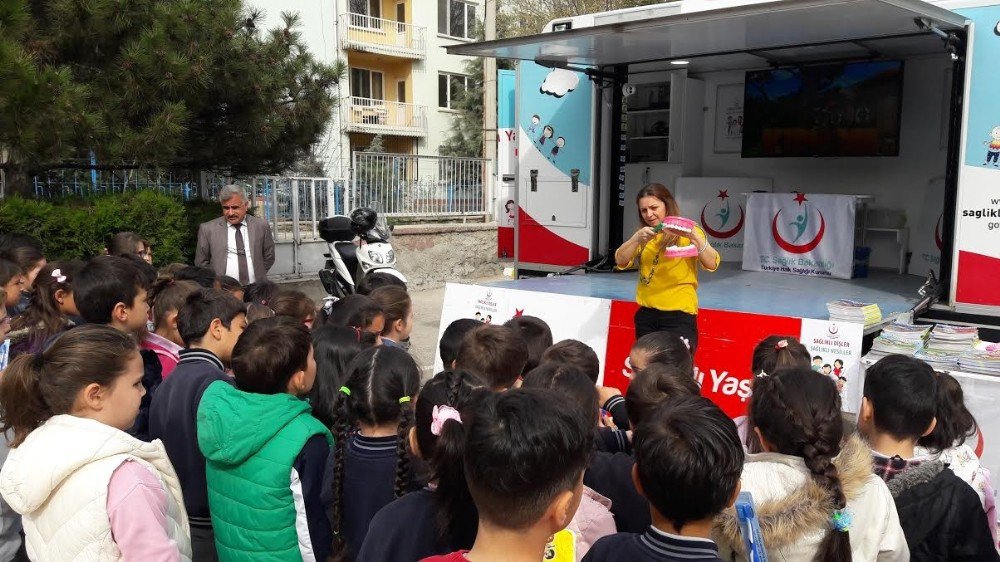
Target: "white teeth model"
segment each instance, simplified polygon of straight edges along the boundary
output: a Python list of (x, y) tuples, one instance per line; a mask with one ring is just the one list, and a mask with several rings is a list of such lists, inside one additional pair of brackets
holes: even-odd
[(678, 246), (675, 245), (665, 248), (664, 252), (667, 257), (694, 257), (698, 255), (697, 249), (694, 245)]

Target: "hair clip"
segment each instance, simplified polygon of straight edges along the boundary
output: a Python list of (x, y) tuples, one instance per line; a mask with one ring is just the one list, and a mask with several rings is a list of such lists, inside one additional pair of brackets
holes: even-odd
[(842, 532), (848, 532), (853, 520), (853, 515), (849, 508), (845, 507), (844, 508), (832, 511), (831, 523), (834, 530)]
[(788, 347), (788, 341), (784, 339), (779, 341), (775, 344), (775, 351), (779, 351)]
[(52, 271), (51, 275), (55, 280), (56, 282), (61, 284), (66, 282), (67, 277), (61, 274), (61, 269), (57, 268)]
[(682, 336), (679, 337), (689, 352), (691, 351), (691, 347), (690, 343), (688, 339)]
[(461, 424), (462, 422), (460, 414), (457, 409), (447, 405), (434, 406), (432, 410), (432, 414), (431, 433), (436, 436), (439, 436), (446, 421), (453, 420)]
[(399, 398), (398, 402), (401, 404), (408, 403), (412, 400), (410, 396), (404, 396), (400, 398)]
[(756, 378), (765, 378), (769, 376), (764, 370), (761, 370), (756, 376)]
[(356, 336), (357, 342), (361, 343), (362, 335), (362, 329), (356, 326), (352, 326), (350, 327), (354, 329)]
[(342, 393), (347, 396), (351, 396), (351, 391), (348, 387), (344, 386), (339, 387), (339, 392)]

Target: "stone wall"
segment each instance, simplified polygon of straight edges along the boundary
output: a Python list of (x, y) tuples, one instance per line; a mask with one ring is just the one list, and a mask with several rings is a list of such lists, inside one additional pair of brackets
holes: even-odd
[(441, 285), (448, 281), (460, 282), (500, 275), (501, 269), (497, 257), (497, 223), (470, 223), (466, 224), (436, 224), (395, 226), (392, 237), (392, 243), (396, 251), (398, 269), (408, 278), (410, 288), (429, 288)]

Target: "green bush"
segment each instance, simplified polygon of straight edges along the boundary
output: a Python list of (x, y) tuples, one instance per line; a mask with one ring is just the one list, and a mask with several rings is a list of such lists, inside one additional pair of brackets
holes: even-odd
[(148, 240), (153, 247), (154, 261), (158, 266), (173, 262), (191, 263), (194, 255), (198, 225), (202, 222), (220, 215), (218, 203), (195, 202), (184, 203), (179, 198), (152, 190), (142, 190), (123, 194), (107, 195), (83, 199), (38, 200), (13, 197), (0, 200), (0, 232), (19, 232), (33, 235), (43, 243), (47, 257), (51, 259), (85, 259), (102, 253), (109, 238), (117, 232), (134, 231)]

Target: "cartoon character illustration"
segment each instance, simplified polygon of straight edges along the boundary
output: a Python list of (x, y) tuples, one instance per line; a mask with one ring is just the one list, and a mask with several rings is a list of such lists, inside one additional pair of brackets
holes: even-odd
[(812, 358), (812, 367), (811, 365), (812, 370), (817, 372), (821, 371), (823, 363), (823, 358), (817, 355)]
[(535, 133), (540, 122), (540, 116), (536, 114), (531, 116), (531, 123), (528, 128), (527, 131), (528, 134), (531, 135)]
[(514, 224), (515, 216), (513, 208), (515, 203), (514, 200), (509, 200), (504, 204), (504, 208), (507, 216), (507, 226), (513, 226)]
[(831, 375), (832, 371), (832, 366), (829, 364), (825, 364), (822, 366), (822, 370), (821, 372), (825, 375)]
[(544, 145), (547, 139), (552, 137), (554, 134), (554, 128), (550, 125), (545, 125), (543, 129), (542, 134), (539, 138), (539, 144)]
[(550, 159), (553, 161), (558, 154), (561, 148), (565, 145), (565, 141), (564, 137), (558, 137), (555, 141), (555, 145), (552, 149), (550, 153)]
[(794, 222), (788, 224), (791, 226), (795, 226), (797, 230), (797, 234), (793, 241), (796, 242), (804, 233), (808, 225), (808, 221), (806, 212), (804, 212), (797, 216)]
[(1000, 167), (1000, 125), (992, 129), (990, 133), (991, 141), (983, 143), (987, 148), (987, 155), (983, 166), (985, 166), (992, 162), (994, 167)]
[(846, 378), (842, 376), (838, 376), (836, 382), (838, 393), (842, 393), (845, 385), (846, 385), (847, 380)]
[(833, 362), (834, 369), (833, 367), (833, 375), (840, 377), (842, 374), (844, 365), (842, 360), (838, 359)]

